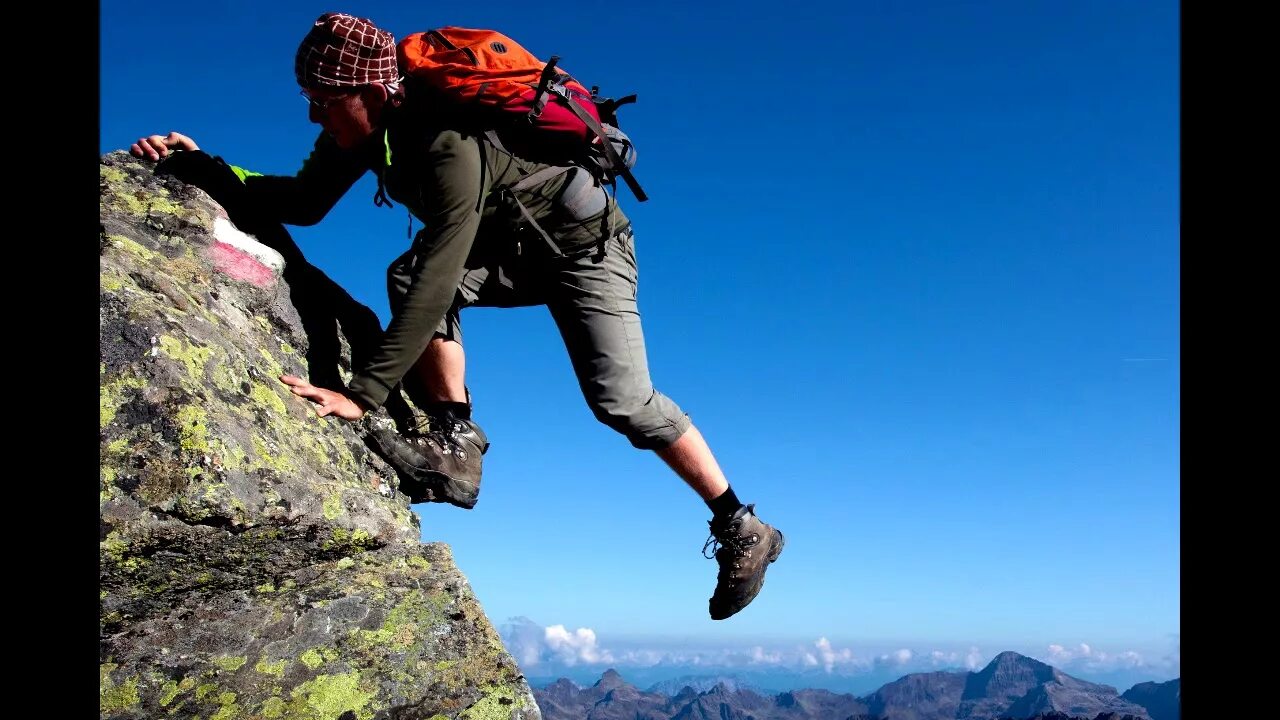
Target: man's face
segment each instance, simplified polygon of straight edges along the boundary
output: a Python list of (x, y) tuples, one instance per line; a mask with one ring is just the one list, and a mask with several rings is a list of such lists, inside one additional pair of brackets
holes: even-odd
[(372, 94), (368, 88), (318, 88), (303, 90), (303, 96), (308, 99), (310, 120), (320, 125), (332, 136), (339, 147), (349, 149), (357, 147), (373, 134), (376, 124), (369, 102)]

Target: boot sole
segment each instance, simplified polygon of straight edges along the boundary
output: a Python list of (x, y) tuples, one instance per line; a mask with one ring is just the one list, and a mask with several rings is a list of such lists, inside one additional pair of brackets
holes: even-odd
[[(471, 509), (478, 503), (478, 487), (457, 480), (437, 471), (427, 471), (423, 473), (426, 483), (432, 489), (434, 497), (432, 502), (441, 502), (451, 504), (466, 509)], [(436, 487), (432, 487), (432, 479), (438, 483), (439, 492), (436, 492)]]

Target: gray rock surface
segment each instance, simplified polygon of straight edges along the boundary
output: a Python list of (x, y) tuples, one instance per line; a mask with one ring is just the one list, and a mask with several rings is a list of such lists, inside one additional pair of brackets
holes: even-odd
[[(101, 159), (100, 310), (100, 707), (102, 718), (202, 718), (206, 720), (366, 720), (464, 718), (479, 720), (540, 720), (531, 692), (444, 543), (421, 544), (419, 524), (390, 469), (365, 446), (346, 421), (321, 417), (277, 379), (283, 372), (307, 377), (310, 340), (292, 300), (282, 254), (238, 232), (210, 196), (120, 152)], [(349, 378), (349, 349), (344, 342), (341, 373)]]

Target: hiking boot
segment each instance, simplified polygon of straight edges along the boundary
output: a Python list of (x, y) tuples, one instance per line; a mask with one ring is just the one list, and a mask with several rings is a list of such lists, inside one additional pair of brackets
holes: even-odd
[[(719, 569), (715, 591), (709, 602), (710, 617), (714, 620), (726, 619), (746, 607), (760, 592), (768, 566), (778, 558), (784, 546), (783, 534), (759, 519), (754, 513), (754, 503), (742, 507), (731, 517), (709, 521), (711, 534), (703, 548), (704, 557), (718, 561)], [(707, 554), (708, 548), (714, 552), (714, 556)]]
[(411, 502), (446, 502), (469, 510), (477, 503), (482, 470), (482, 455), (490, 447), (484, 432), (473, 421), (446, 414), (439, 416), (427, 416), (420, 419), (416, 426), (400, 433), (390, 421), (380, 422), (373, 420), (366, 424), (366, 436), (376, 453), (395, 469), (401, 480), (400, 489), (408, 495)]

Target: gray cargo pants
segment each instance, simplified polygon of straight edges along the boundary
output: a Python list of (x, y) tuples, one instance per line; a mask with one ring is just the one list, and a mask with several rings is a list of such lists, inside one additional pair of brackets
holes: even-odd
[[(465, 307), (520, 307), (546, 305), (559, 329), (587, 404), (598, 420), (621, 433), (637, 448), (656, 450), (671, 446), (691, 425), (689, 418), (673, 401), (655, 389), (650, 378), (637, 301), (637, 269), (632, 232), (629, 227), (603, 243), (603, 251), (565, 257), (531, 249), (501, 260), (483, 261), (463, 275), (453, 305), (436, 331), (437, 335), (462, 343), (459, 311)], [(388, 269), (388, 288), (392, 312), (398, 312), (418, 255), (412, 250), (399, 257)]]

